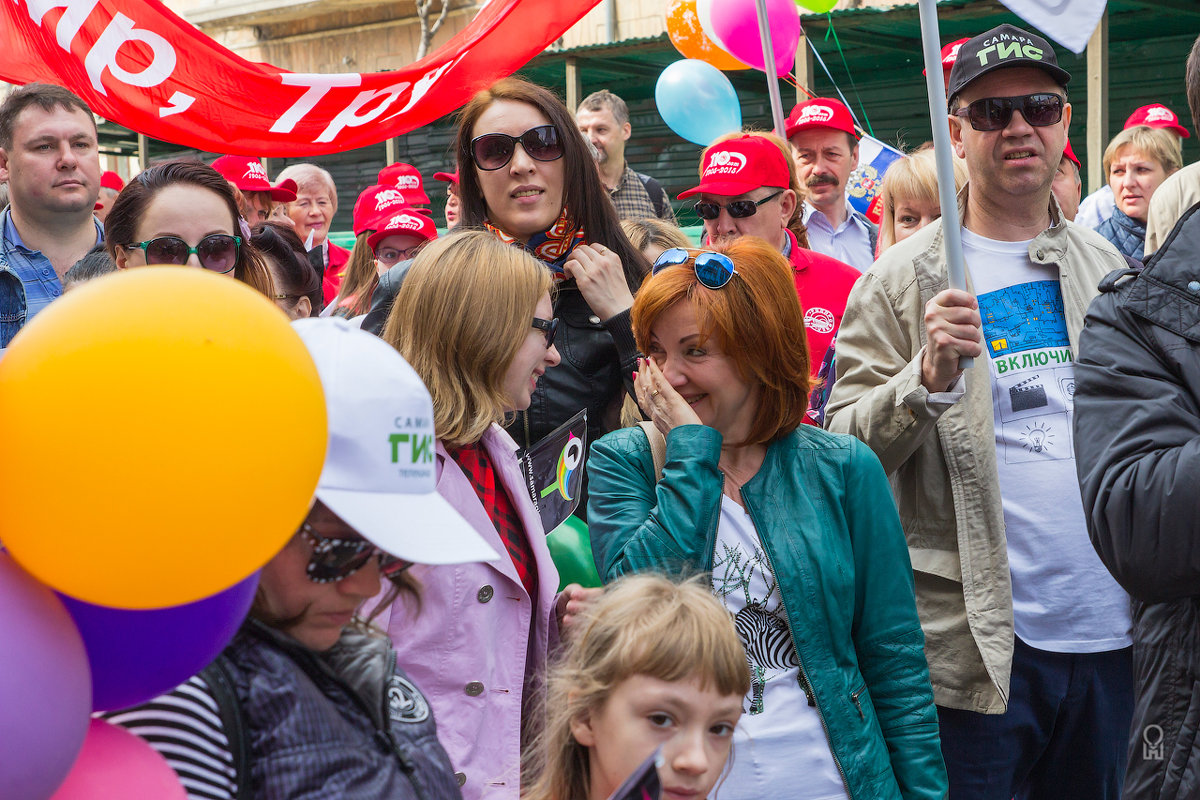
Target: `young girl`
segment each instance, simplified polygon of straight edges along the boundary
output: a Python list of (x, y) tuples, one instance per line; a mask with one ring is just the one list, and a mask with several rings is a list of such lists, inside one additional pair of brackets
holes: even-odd
[(649, 756), (661, 747), (660, 780), (668, 800), (701, 800), (707, 797), (725, 770), (750, 677), (745, 653), (729, 614), (698, 578), (679, 584), (658, 575), (645, 574), (626, 578), (611, 584), (585, 614), (560, 662), (550, 670), (547, 680), (547, 723), (541, 738), (529, 754), (523, 800), (605, 800)]

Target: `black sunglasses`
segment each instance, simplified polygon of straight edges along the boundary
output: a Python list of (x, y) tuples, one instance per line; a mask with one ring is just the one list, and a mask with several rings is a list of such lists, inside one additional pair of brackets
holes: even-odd
[(164, 236), (141, 242), (126, 245), (127, 249), (140, 249), (144, 251), (147, 264), (162, 264), (185, 265), (191, 254), (196, 254), (202, 267), (208, 270), (224, 274), (231, 271), (235, 268), (242, 239), (238, 236), (222, 234), (213, 234), (203, 238), (194, 248), (181, 238), (174, 236)]
[(501, 133), (490, 133), (476, 137), (471, 141), (470, 154), (477, 167), (485, 171), (494, 171), (507, 165), (511, 160), (515, 152), (515, 146), (519, 142), (527, 154), (535, 160), (545, 162), (555, 161), (565, 155), (557, 129), (552, 125), (544, 125), (532, 128), (516, 137)]
[(686, 264), (689, 260), (693, 262), (693, 267), (697, 280), (705, 287), (713, 290), (720, 289), (727, 285), (736, 272), (732, 260), (724, 254), (711, 251), (679, 248), (671, 248), (660, 254), (653, 265), (651, 274), (655, 275), (667, 267)]
[(390, 578), (408, 568), (410, 564), (386, 553), (364, 539), (342, 539), (321, 537), (306, 520), (300, 527), (299, 534), (312, 546), (313, 552), (306, 567), (306, 574), (309, 580), (315, 583), (333, 583), (349, 577), (365, 566), (373, 555), (378, 557), (382, 576)]
[(1027, 123), (1035, 127), (1046, 127), (1057, 123), (1061, 120), (1065, 101), (1061, 96), (1051, 93), (1039, 93), (1014, 97), (996, 97), (977, 100), (952, 112), (955, 116), (967, 118), (973, 129), (980, 131), (992, 131), (1001, 130), (1008, 126), (1011, 121), (1014, 110), (1019, 110)]
[(557, 328), (559, 323), (559, 319), (555, 318), (551, 320), (547, 320), (535, 317), (532, 321), (532, 327), (544, 332), (546, 349), (548, 349), (553, 345)]
[(694, 207), (698, 215), (705, 220), (714, 220), (718, 218), (722, 209), (726, 209), (732, 218), (746, 218), (756, 214), (759, 206), (781, 195), (785, 191), (781, 189), (757, 201), (749, 200), (735, 200), (724, 206), (713, 202), (701, 201), (696, 203)]

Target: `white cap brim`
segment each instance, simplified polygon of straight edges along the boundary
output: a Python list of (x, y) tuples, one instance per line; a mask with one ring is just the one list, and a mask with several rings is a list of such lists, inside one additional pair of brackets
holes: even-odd
[(344, 521), (366, 539), (389, 554), (413, 563), (438, 565), (500, 560), (500, 556), (448, 502), (437, 493), (407, 494), (319, 488), (315, 495)]

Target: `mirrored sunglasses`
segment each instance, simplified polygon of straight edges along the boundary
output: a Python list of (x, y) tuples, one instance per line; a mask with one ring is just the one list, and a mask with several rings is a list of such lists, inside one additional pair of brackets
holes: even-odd
[(982, 98), (952, 112), (956, 116), (966, 118), (976, 131), (992, 131), (1001, 130), (1008, 126), (1015, 110), (1019, 110), (1027, 123), (1035, 127), (1045, 127), (1058, 123), (1062, 117), (1064, 102), (1061, 96), (1051, 93), (1040, 93), (1014, 97), (1004, 97)]
[(213, 234), (203, 238), (194, 248), (181, 238), (174, 236), (164, 236), (141, 242), (126, 245), (127, 249), (143, 249), (147, 264), (185, 265), (192, 254), (196, 255), (202, 267), (208, 270), (224, 274), (231, 271), (235, 268), (242, 239), (238, 236), (222, 234)]
[(710, 289), (720, 289), (727, 285), (736, 272), (732, 260), (724, 254), (706, 250), (675, 248), (671, 248), (663, 252), (656, 260), (652, 268), (652, 275), (657, 275), (661, 270), (670, 266), (683, 265), (691, 260), (697, 280), (704, 286)]
[(485, 171), (494, 171), (507, 165), (513, 157), (518, 141), (529, 156), (537, 161), (548, 162), (554, 161), (565, 155), (557, 129), (552, 125), (544, 125), (529, 129), (519, 136), (497, 133), (484, 134), (473, 139), (470, 146), (470, 155), (478, 168)]

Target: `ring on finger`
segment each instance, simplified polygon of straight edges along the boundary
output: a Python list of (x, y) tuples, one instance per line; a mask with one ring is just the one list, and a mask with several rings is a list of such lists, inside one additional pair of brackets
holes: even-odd
[(662, 393), (659, 391), (661, 390), (655, 389), (651, 391), (651, 397), (655, 397)]

